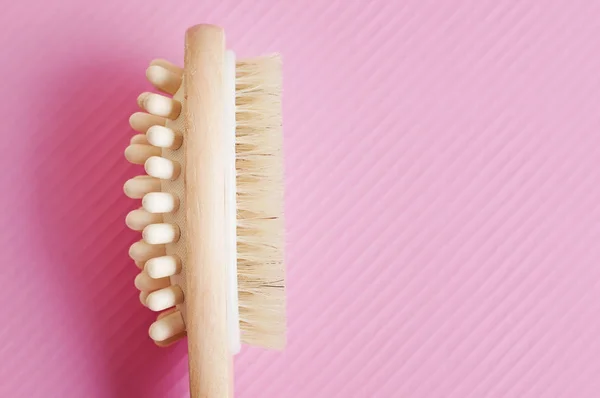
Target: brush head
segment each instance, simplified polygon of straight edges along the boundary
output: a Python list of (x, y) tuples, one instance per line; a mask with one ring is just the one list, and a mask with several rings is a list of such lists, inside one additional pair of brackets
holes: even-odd
[[(228, 295), (229, 305), (236, 297), (242, 343), (280, 349), (285, 343), (285, 274), (284, 270), (282, 138), (281, 129), (281, 60), (277, 55), (238, 61), (235, 65), (235, 94), (231, 100), (235, 129), (235, 156), (230, 166), (235, 172), (234, 203), (228, 202), (236, 219), (232, 229), (234, 246), (228, 248), (235, 264), (229, 270), (237, 284), (237, 291)], [(138, 105), (146, 112), (138, 112), (130, 118), (131, 127), (140, 133), (126, 150), (126, 158), (136, 164), (143, 164), (148, 175), (134, 178), (125, 184), (125, 193), (133, 199), (142, 199), (142, 208), (132, 211), (127, 217), (127, 226), (143, 233), (143, 240), (132, 246), (131, 255), (142, 270), (136, 281), (142, 303), (153, 310), (162, 312), (149, 329), (150, 337), (160, 346), (171, 344), (186, 335), (186, 276), (189, 272), (187, 226), (196, 221), (188, 219), (186, 208), (186, 137), (189, 127), (186, 122), (186, 100), (184, 70), (164, 60), (154, 60), (146, 72), (147, 78), (156, 88), (166, 94), (144, 93), (138, 97)]]

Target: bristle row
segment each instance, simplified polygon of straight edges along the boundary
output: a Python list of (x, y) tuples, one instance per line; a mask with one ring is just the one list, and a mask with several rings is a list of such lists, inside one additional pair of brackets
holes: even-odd
[(282, 347), (285, 341), (285, 315), (283, 231), (283, 188), (281, 114), (281, 59), (274, 56), (247, 60), (236, 63), (236, 172), (238, 220), (237, 232), (238, 238), (238, 284), (242, 339), (245, 343), (276, 348)]

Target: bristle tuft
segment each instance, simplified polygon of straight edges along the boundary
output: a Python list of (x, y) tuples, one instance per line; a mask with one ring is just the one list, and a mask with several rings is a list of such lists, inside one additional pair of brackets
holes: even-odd
[(240, 316), (243, 343), (271, 348), (282, 348), (285, 343), (285, 291), (283, 219), (283, 178), (281, 112), (281, 60), (278, 55), (238, 61), (236, 67), (236, 149), (237, 219), (238, 281)]

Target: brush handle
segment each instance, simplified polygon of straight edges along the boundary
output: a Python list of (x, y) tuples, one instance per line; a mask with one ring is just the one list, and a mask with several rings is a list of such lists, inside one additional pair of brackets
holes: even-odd
[(225, 91), (223, 71), (225, 59), (225, 39), (223, 30), (219, 27), (208, 25), (197, 25), (187, 30), (185, 41), (185, 65), (184, 80), (186, 101), (184, 107), (186, 128), (185, 171), (185, 186), (187, 249), (186, 325), (188, 341), (191, 398), (227, 398), (233, 396), (232, 377), (232, 357), (229, 352), (226, 317), (227, 274), (225, 252), (225, 225), (224, 148), (222, 135), (224, 127)]

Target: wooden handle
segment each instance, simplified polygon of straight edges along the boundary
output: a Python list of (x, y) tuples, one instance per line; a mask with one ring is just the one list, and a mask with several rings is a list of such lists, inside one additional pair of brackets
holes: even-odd
[(184, 80), (186, 101), (184, 107), (186, 128), (185, 183), (187, 250), (187, 288), (185, 300), (187, 315), (186, 323), (188, 342), (191, 398), (227, 398), (232, 396), (232, 358), (228, 348), (226, 320), (226, 261), (224, 255), (225, 218), (224, 175), (224, 148), (222, 136), (225, 104), (223, 72), (225, 52), (225, 39), (223, 29), (208, 25), (197, 25), (187, 30), (185, 41), (185, 65)]

